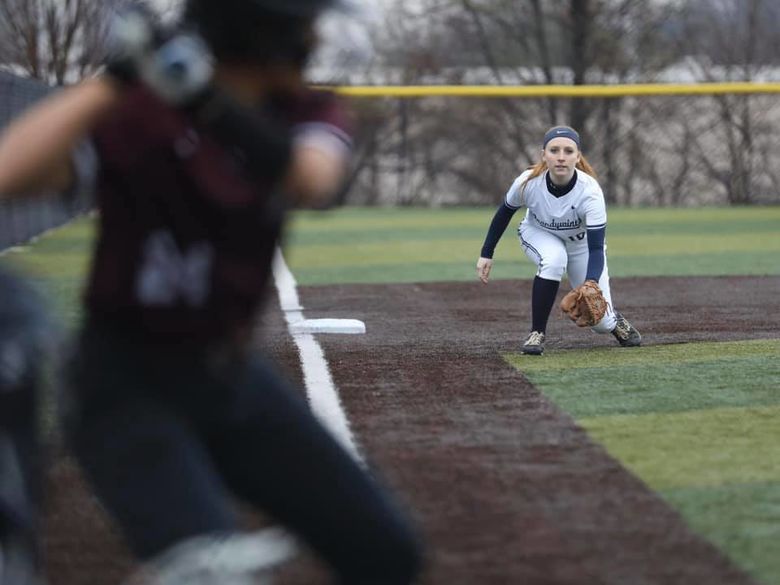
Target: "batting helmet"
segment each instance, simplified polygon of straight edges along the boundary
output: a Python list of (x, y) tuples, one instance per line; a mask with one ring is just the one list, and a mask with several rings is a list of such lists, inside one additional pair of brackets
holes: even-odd
[[(235, 4), (244, 4), (251, 10), (261, 13), (276, 13), (296, 17), (310, 18), (315, 17), (322, 12), (329, 9), (346, 9), (351, 6), (346, 0), (239, 0), (231, 3)], [(205, 1), (203, 0), (194, 0), (194, 3)]]
[(184, 13), (185, 22), (195, 27), (205, 39), (218, 59), (229, 61), (250, 61), (262, 63), (288, 63), (299, 66), (304, 64), (314, 47), (314, 36), (311, 29), (312, 22), (323, 12), (329, 9), (349, 9), (348, 0), (187, 0)]

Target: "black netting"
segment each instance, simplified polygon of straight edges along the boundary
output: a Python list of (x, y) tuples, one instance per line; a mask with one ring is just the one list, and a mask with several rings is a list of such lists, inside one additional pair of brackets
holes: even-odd
[(413, 205), (458, 205), (493, 204), (501, 200), (512, 180), (528, 165), (539, 160), (542, 136), (551, 125), (577, 123), (583, 142), (583, 151), (597, 173), (609, 204), (631, 206), (680, 206), (780, 204), (780, 101), (776, 95), (732, 95), (637, 96), (593, 99), (575, 98), (496, 98), (431, 96), (418, 98), (350, 98), (356, 113), (356, 165), (350, 188), (344, 195), (344, 202), (354, 204)]

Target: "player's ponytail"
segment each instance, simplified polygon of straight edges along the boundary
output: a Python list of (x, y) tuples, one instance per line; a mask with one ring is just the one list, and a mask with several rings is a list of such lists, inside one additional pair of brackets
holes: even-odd
[(544, 161), (540, 161), (535, 164), (528, 167), (526, 170), (532, 171), (525, 181), (525, 183), (537, 177), (542, 175), (547, 169), (546, 163)]
[(526, 169), (531, 171), (530, 173), (524, 180), (520, 186), (520, 195), (521, 201), (524, 201), (524, 196), (525, 190), (529, 181), (537, 177), (542, 175), (547, 169), (546, 164), (542, 161), (541, 161), (527, 168)]
[(576, 168), (584, 172), (594, 178), (597, 178), (597, 174), (588, 161), (585, 156), (581, 152), (579, 162), (577, 163)]

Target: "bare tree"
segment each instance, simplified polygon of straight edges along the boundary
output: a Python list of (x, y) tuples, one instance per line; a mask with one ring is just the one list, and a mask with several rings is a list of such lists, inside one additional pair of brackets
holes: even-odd
[[(765, 0), (718, 0), (709, 2), (692, 1), (686, 8), (684, 25), (678, 47), (691, 56), (686, 62), (692, 75), (703, 81), (751, 81), (759, 78), (761, 72), (776, 56), (765, 53), (765, 47), (780, 45), (780, 33), (776, 27), (780, 13), (775, 3)], [(714, 107), (709, 109), (714, 147), (710, 146), (701, 136), (695, 141), (700, 147), (700, 155), (710, 178), (725, 190), (728, 204), (750, 204), (769, 176), (769, 168), (761, 164), (757, 166), (756, 147), (767, 140), (766, 130), (772, 109), (756, 106), (764, 99), (753, 96), (723, 96), (712, 97)]]
[[(593, 8), (591, 0), (571, 0), (570, 7), (570, 21), (571, 53), (570, 62), (573, 77), (572, 81), (573, 85), (582, 85), (586, 83), (586, 75), (591, 62), (590, 52), (591, 48), (591, 38), (593, 22), (592, 12)], [(570, 124), (576, 128), (584, 128), (588, 115), (588, 103), (583, 100), (573, 100), (570, 117)]]
[[(666, 48), (664, 23), (676, 13), (666, 2), (647, 3), (643, 0), (553, 0), (521, 2), (513, 0), (398, 0), (388, 14), (377, 42), (386, 74), (378, 83), (427, 84), (431, 83), (548, 84), (581, 84), (650, 79), (674, 57)], [(551, 124), (572, 124), (584, 133), (589, 152), (606, 172), (603, 176), (608, 196), (614, 201), (632, 201), (635, 181), (624, 169), (631, 162), (617, 153), (632, 153), (632, 161), (646, 169), (656, 182), (661, 173), (640, 156), (641, 145), (623, 149), (615, 140), (638, 141), (632, 133), (620, 130), (634, 125), (627, 119), (642, 112), (640, 107), (629, 108), (628, 100), (539, 99), (447, 100), (431, 98), (395, 106), (387, 111), (386, 143), (372, 142), (372, 152), (396, 169), (396, 196), (408, 201), (441, 200), (442, 192), (461, 202), (494, 199), (512, 177), (539, 157), (539, 138)]]
[[(101, 65), (104, 59), (110, 14), (130, 0), (0, 0), (0, 64), (49, 84), (60, 85), (76, 81), (95, 72)], [(174, 14), (178, 5), (178, 0), (166, 0), (158, 3), (162, 17)]]

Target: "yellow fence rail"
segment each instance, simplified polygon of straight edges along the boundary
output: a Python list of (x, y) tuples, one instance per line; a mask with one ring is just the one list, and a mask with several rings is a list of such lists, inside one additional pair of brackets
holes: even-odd
[(345, 96), (370, 98), (383, 97), (413, 98), (418, 97), (447, 96), (489, 98), (507, 98), (511, 97), (522, 98), (557, 97), (566, 98), (608, 98), (634, 96), (716, 95), (721, 94), (769, 94), (780, 93), (780, 83), (736, 82), (720, 83), (674, 84), (626, 84), (604, 85), (538, 85), (506, 86), (464, 85), (460, 86), (444, 85), (416, 86), (343, 86), (335, 88), (337, 92)]

